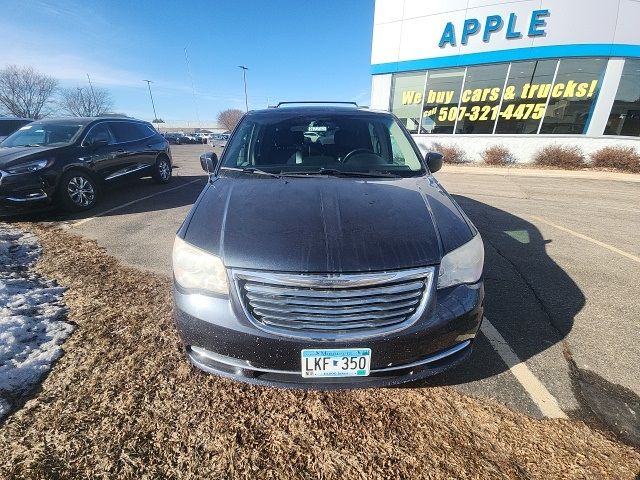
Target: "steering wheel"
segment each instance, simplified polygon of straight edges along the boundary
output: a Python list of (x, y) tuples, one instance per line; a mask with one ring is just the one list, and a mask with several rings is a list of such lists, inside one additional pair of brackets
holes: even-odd
[(372, 150), (363, 148), (358, 148), (351, 151), (344, 156), (341, 163), (345, 163), (353, 156), (360, 153), (366, 153), (375, 154)]

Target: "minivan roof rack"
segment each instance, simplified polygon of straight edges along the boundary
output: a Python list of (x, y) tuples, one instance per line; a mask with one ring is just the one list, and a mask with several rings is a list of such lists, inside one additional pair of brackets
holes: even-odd
[(275, 106), (270, 106), (270, 108), (278, 108), (283, 105), (298, 104), (345, 104), (352, 105), (356, 107), (360, 107), (357, 103), (353, 101), (284, 101), (279, 103)]

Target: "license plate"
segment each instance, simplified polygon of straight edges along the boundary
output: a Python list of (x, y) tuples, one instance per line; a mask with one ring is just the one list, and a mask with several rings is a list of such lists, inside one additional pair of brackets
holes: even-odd
[(367, 348), (355, 348), (353, 349), (305, 349), (301, 351), (301, 371), (304, 378), (369, 376), (371, 353), (371, 349)]

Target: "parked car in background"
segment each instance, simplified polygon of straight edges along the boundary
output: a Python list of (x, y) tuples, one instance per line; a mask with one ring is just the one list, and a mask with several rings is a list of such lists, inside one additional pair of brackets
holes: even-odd
[(209, 139), (209, 138), (208, 134), (204, 133), (195, 133), (194, 136), (197, 144), (198, 143), (203, 144), (207, 144)]
[(0, 117), (0, 142), (10, 135), (23, 126), (29, 124), (34, 120), (25, 118), (7, 117)]
[(180, 145), (185, 144), (189, 144), (193, 143), (192, 139), (183, 133), (179, 132), (171, 132), (163, 134), (164, 138), (171, 144)]
[[(483, 281), (484, 248), (480, 233), (432, 174), (442, 166), (442, 155), (431, 152), (423, 156), (409, 133), (393, 114), (352, 108), (292, 107), (250, 112), (242, 118), (220, 159), (211, 151), (199, 159), (211, 178), (178, 232), (173, 251), (175, 318), (189, 361), (205, 371), (252, 383), (312, 388), (385, 386), (424, 378), (454, 366), (469, 356), (483, 317), (484, 288)], [(305, 142), (303, 132), (321, 124), (334, 133), (331, 145)]]
[(176, 142), (178, 135), (175, 133), (169, 132), (165, 132), (161, 134), (170, 144), (176, 144)]
[(169, 183), (172, 175), (172, 160), (168, 142), (147, 122), (126, 118), (105, 117), (101, 118), (68, 118), (41, 120), (30, 123), (8, 137), (0, 145), (0, 213), (10, 213), (30, 208), (47, 206), (55, 203), (69, 211), (79, 211), (91, 209), (98, 203), (104, 185), (123, 179), (150, 176), (158, 183)]
[(186, 134), (184, 138), (187, 140), (183, 143), (196, 144), (203, 144), (207, 143), (206, 138), (201, 134), (195, 133), (191, 133), (193, 134)]
[(229, 138), (229, 134), (215, 134), (211, 143), (213, 145), (212, 146), (224, 148), (224, 146), (225, 148)]

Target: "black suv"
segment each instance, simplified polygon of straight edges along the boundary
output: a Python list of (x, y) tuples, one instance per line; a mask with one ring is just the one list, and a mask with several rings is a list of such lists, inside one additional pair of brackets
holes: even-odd
[(168, 142), (148, 123), (134, 119), (109, 117), (105, 118), (67, 118), (36, 121), (23, 127), (0, 143), (0, 214), (14, 213), (27, 208), (46, 206), (56, 202), (69, 211), (87, 210), (95, 206), (99, 199), (102, 186), (118, 179), (152, 176), (157, 183), (169, 183), (172, 173), (172, 160)]
[(8, 117), (0, 117), (0, 142), (23, 126), (32, 122), (34, 120), (22, 118)]
[(177, 235), (173, 253), (175, 319), (190, 361), (203, 370), (253, 383), (316, 388), (379, 386), (416, 380), (451, 367), (469, 355), (483, 315), (483, 243), (477, 230), (458, 205), (432, 175), (442, 165), (442, 156), (433, 152), (423, 156), (411, 136), (393, 114), (346, 107), (290, 107), (250, 112), (240, 121), (219, 161), (214, 153), (203, 154), (201, 162), (211, 178)]

